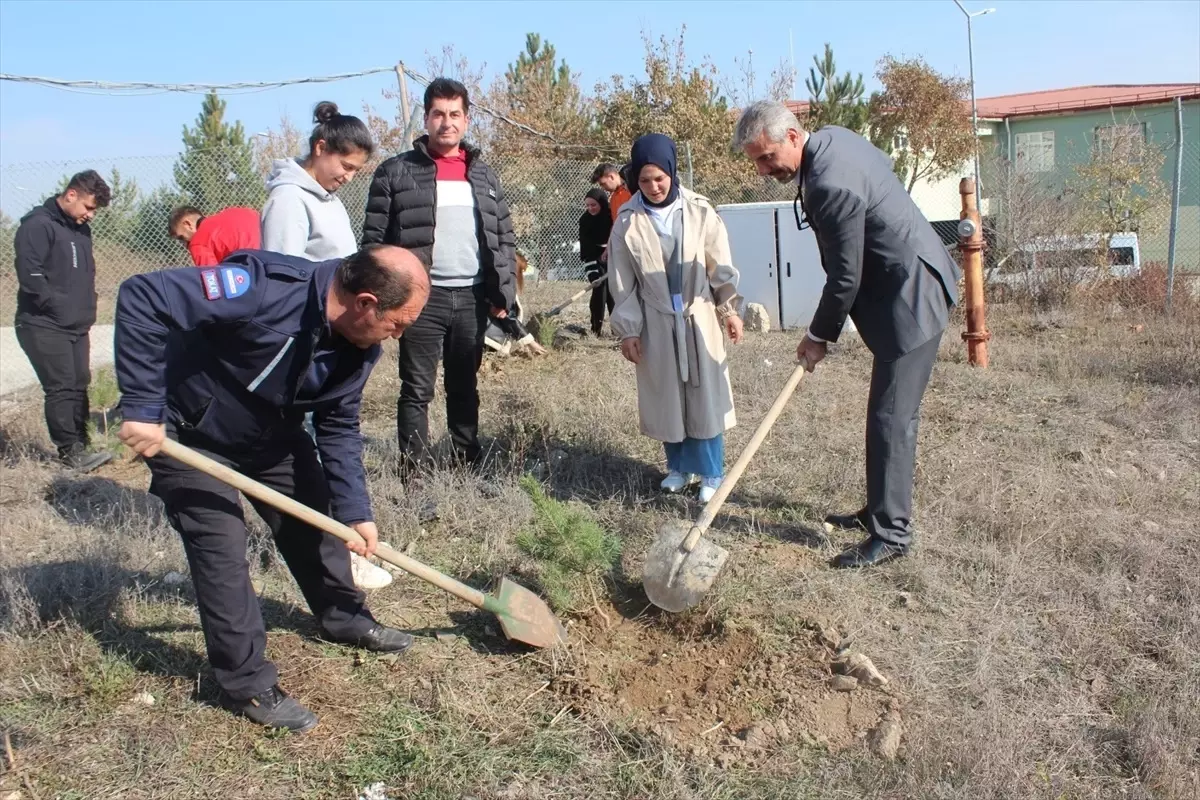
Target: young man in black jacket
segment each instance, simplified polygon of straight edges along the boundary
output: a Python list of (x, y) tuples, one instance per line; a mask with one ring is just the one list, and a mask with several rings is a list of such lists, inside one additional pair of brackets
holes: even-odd
[(63, 192), (32, 210), (22, 219), (14, 240), (19, 285), (15, 330), (19, 344), (31, 362), (45, 395), (45, 414), (50, 437), (65, 465), (87, 472), (111, 459), (110, 453), (88, 453), (89, 441), (87, 426), (89, 415), (90, 353), (89, 332), (96, 319), (95, 265), (89, 224), (98, 210), (110, 204), (111, 190), (98, 173), (90, 170), (74, 175)]
[(515, 242), (510, 212), (497, 174), (482, 161), (480, 151), (463, 140), (468, 125), (469, 103), (468, 90), (457, 81), (438, 77), (425, 89), (424, 102), (427, 135), (414, 142), (414, 149), (391, 158), (378, 166), (369, 190), (362, 244), (383, 243), (397, 245), (415, 253), (429, 270), (432, 288), (427, 306), (399, 344), (400, 395), (397, 406), (398, 436), (406, 472), (429, 465), (428, 406), (433, 397), (439, 359), (443, 362), (448, 428), (457, 458), (472, 464), (479, 459), (477, 374), (482, 358), (489, 315), (502, 321), (515, 313)]

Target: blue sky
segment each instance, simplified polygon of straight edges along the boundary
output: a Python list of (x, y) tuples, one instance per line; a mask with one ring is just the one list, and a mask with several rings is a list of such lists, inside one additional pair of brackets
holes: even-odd
[[(789, 53), (789, 28), (801, 77), (826, 41), (832, 44), (840, 70), (862, 71), (872, 87), (874, 64), (883, 54), (922, 55), (936, 70), (968, 74), (966, 23), (952, 0), (826, 0), (822, 2), (618, 2), (301, 2), (42, 2), (2, 0), (0, 4), (0, 72), (56, 78), (177, 82), (229, 82), (323, 75), (389, 65), (401, 59), (423, 71), (426, 55), (449, 43), (493, 75), (516, 57), (531, 30), (550, 40), (588, 88), (616, 74), (642, 74), (641, 29), (668, 35), (687, 24), (686, 43), (691, 58), (707, 55), (732, 76), (735, 59), (750, 50), (760, 78)], [(979, 97), (1083, 84), (1200, 81), (1200, 0), (1137, 1), (963, 0), (970, 10), (993, 6), (997, 12), (975, 20), (975, 72)], [(118, 159), (177, 153), (182, 126), (195, 118), (201, 99), (195, 95), (106, 96), (0, 82), (0, 165), (89, 160), (105, 172)], [(386, 74), (317, 86), (302, 86), (229, 96), (229, 113), (252, 133), (274, 127), (283, 114), (304, 125), (315, 101), (331, 98), (346, 109), (394, 107), (380, 92), (396, 83)]]

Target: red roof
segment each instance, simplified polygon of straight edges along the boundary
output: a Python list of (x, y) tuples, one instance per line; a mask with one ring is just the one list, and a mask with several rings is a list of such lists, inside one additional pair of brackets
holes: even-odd
[[(1095, 85), (997, 96), (976, 99), (979, 118), (999, 119), (1006, 117), (1030, 116), (1054, 113), (1169, 102), (1178, 97), (1187, 100), (1200, 99), (1200, 83), (1177, 83), (1171, 84), (1121, 85)], [(809, 101), (787, 101), (788, 109), (802, 118), (808, 111)], [(968, 114), (971, 107), (967, 104)]]
[(1178, 83), (1172, 84), (1122, 85), (1095, 85), (1007, 95), (977, 99), (978, 116), (985, 118), (1042, 115), (1052, 113), (1169, 102), (1177, 97), (1187, 100), (1200, 98), (1200, 83)]

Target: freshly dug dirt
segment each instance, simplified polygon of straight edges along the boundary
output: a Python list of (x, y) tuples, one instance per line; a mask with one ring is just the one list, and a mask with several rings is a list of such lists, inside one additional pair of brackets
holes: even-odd
[(862, 743), (895, 702), (887, 691), (864, 686), (848, 692), (836, 690), (830, 683), (832, 652), (816, 638), (780, 651), (770, 651), (754, 633), (687, 629), (675, 618), (650, 612), (630, 619), (611, 606), (574, 625), (567, 663), (551, 680), (551, 688), (579, 708), (608, 719), (622, 719), (692, 753), (713, 757), (721, 765), (754, 760), (789, 742), (836, 750)]

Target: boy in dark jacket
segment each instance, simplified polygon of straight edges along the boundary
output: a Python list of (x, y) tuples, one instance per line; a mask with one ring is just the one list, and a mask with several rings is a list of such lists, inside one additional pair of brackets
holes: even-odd
[(88, 453), (89, 441), (87, 426), (89, 416), (90, 352), (89, 332), (96, 319), (95, 265), (89, 224), (98, 210), (110, 204), (111, 191), (99, 174), (90, 169), (73, 176), (64, 192), (32, 210), (22, 219), (14, 240), (19, 287), (15, 323), (16, 338), (32, 365), (45, 394), (45, 413), (49, 434), (64, 464), (87, 473), (111, 459), (110, 453)]

